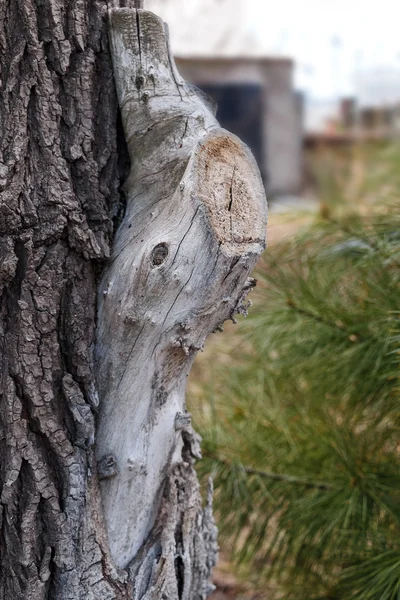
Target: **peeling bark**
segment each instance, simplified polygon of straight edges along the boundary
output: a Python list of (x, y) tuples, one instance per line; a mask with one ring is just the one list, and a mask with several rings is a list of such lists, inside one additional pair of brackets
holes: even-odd
[[(135, 60), (125, 74), (117, 59), (114, 65), (128, 146), (133, 162), (126, 188), (128, 197), (127, 212), (112, 243), (126, 206), (120, 183), (127, 178), (129, 159), (120, 125), (108, 39), (105, 0), (0, 0), (0, 577), (1, 600), (97, 600), (205, 598), (210, 589), (208, 579), (217, 549), (210, 494), (204, 510), (193, 465), (200, 449), (184, 406), (184, 381), (194, 357), (210, 330), (242, 307), (241, 299), (247, 292), (246, 275), (263, 245), (264, 211), (258, 213), (242, 189), (258, 189), (258, 175), (246, 150), (233, 136), (219, 130), (213, 115), (181, 80), (166, 49), (167, 40), (162, 23), (144, 11), (137, 11), (132, 30)], [(114, 426), (124, 439), (130, 426), (139, 440), (147, 415), (150, 426), (160, 419), (156, 438), (147, 435), (157, 454), (160, 446), (168, 460), (152, 461), (148, 452), (145, 469), (152, 477), (137, 473), (138, 455), (123, 456), (114, 446)], [(130, 546), (119, 557), (110, 530), (110, 496), (121, 509), (119, 495), (107, 495), (128, 467), (136, 492), (130, 497), (132, 530), (120, 516), (118, 527)], [(143, 402), (134, 394), (125, 409), (115, 383), (120, 381), (125, 394), (144, 389)], [(201, 291), (197, 304), (184, 299), (190, 286)], [(123, 315), (114, 312), (115, 324), (110, 323), (117, 293)], [(119, 417), (112, 425), (107, 411), (114, 405)], [(121, 102), (124, 86), (135, 95)], [(159, 64), (154, 70), (146, 60), (149, 53)], [(97, 366), (93, 357), (98, 318)], [(205, 191), (217, 197), (215, 204), (202, 197)], [(150, 48), (151, 30), (161, 42)], [(142, 18), (145, 33), (134, 37)], [(140, 520), (139, 533), (129, 536)], [(128, 267), (140, 268), (134, 278)], [(171, 103), (164, 104), (173, 87)], [(155, 353), (149, 361), (145, 348)], [(241, 215), (251, 219), (241, 225)], [(160, 286), (166, 293), (161, 303)], [(127, 13), (115, 11), (116, 19)], [(96, 298), (100, 286), (100, 307)]]

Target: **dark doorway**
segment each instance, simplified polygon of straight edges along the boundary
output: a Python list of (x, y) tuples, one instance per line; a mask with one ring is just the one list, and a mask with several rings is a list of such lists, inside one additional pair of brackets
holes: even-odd
[(222, 127), (232, 132), (244, 141), (251, 149), (257, 161), (262, 176), (265, 184), (265, 168), (263, 134), (263, 120), (264, 108), (263, 90), (261, 86), (254, 84), (202, 84), (198, 86), (218, 104), (218, 108), (217, 117)]

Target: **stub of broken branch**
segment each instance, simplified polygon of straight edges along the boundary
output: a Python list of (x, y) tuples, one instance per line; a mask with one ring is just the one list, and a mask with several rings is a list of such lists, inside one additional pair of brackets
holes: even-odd
[[(135, 568), (135, 557), (147, 547), (150, 530), (152, 542), (158, 536), (161, 554), (176, 553), (174, 532), (168, 542), (166, 535), (168, 518), (182, 519), (180, 506), (194, 506), (191, 525), (184, 530), (194, 535), (196, 517), (202, 510), (191, 457), (197, 452), (185, 404), (186, 380), (197, 351), (203, 348), (206, 337), (243, 308), (243, 298), (250, 288), (248, 275), (265, 246), (266, 201), (257, 165), (249, 150), (238, 138), (218, 126), (210, 103), (204, 103), (200, 94), (180, 78), (169, 50), (167, 29), (159, 18), (145, 10), (115, 9), (110, 12), (110, 37), (114, 71), (125, 134), (132, 162), (132, 169), (126, 186), (127, 206), (125, 217), (116, 235), (114, 251), (100, 286), (96, 356), (99, 391), (101, 401), (97, 438), (97, 456), (103, 469), (101, 490), (111, 553), (118, 566)], [(187, 549), (181, 548), (183, 564), (195, 564), (202, 557), (185, 556), (185, 552), (194, 552), (194, 546), (187, 541)], [(187, 490), (185, 503), (172, 491), (176, 477)], [(187, 570), (187, 586), (194, 585)], [(153, 585), (159, 575), (150, 576)]]

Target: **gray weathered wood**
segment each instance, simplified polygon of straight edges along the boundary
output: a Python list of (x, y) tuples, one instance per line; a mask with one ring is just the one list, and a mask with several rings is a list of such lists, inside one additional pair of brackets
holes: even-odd
[[(187, 377), (196, 354), (203, 347), (206, 337), (227, 319), (244, 310), (244, 299), (251, 286), (247, 276), (265, 246), (266, 204), (263, 188), (256, 163), (248, 149), (239, 139), (218, 126), (211, 103), (207, 106), (201, 93), (181, 80), (169, 51), (168, 34), (163, 22), (153, 14), (144, 10), (115, 9), (110, 12), (110, 33), (112, 57), (124, 129), (132, 164), (126, 190), (128, 200), (125, 217), (116, 235), (112, 257), (100, 283), (97, 346), (98, 385), (101, 399), (96, 453), (100, 463), (109, 460), (116, 466), (112, 475), (101, 480), (101, 489), (111, 553), (118, 566), (124, 568), (130, 565), (148, 591), (146, 597), (191, 598), (206, 597), (206, 587), (199, 588), (196, 572), (209, 570), (213, 557), (207, 554), (207, 542), (214, 525), (205, 520), (192, 463), (199, 454), (196, 438), (185, 415), (185, 389)], [(147, 557), (154, 551), (163, 558), (162, 564), (153, 561), (143, 574), (143, 543)], [(179, 580), (183, 586), (178, 595)]]

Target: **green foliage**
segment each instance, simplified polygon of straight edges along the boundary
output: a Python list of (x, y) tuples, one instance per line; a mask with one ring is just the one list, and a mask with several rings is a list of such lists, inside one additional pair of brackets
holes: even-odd
[[(393, 202), (393, 189), (382, 185), (382, 164), (376, 158), (376, 170), (367, 172), (369, 191), (374, 185), (385, 202), (371, 207), (332, 205), (307, 231), (267, 251), (257, 271), (258, 287), (250, 317), (240, 325), (239, 341), (229, 352), (228, 360), (211, 358), (207, 364), (210, 382), (197, 396), (192, 407), (203, 441), (204, 460), (198, 465), (202, 476), (214, 476), (215, 502), (222, 539), (235, 558), (260, 585), (275, 582), (280, 591), (275, 595), (286, 600), (400, 600), (400, 370), (400, 212)], [(391, 169), (395, 161), (399, 180), (400, 164), (397, 153), (384, 149), (384, 165)]]

